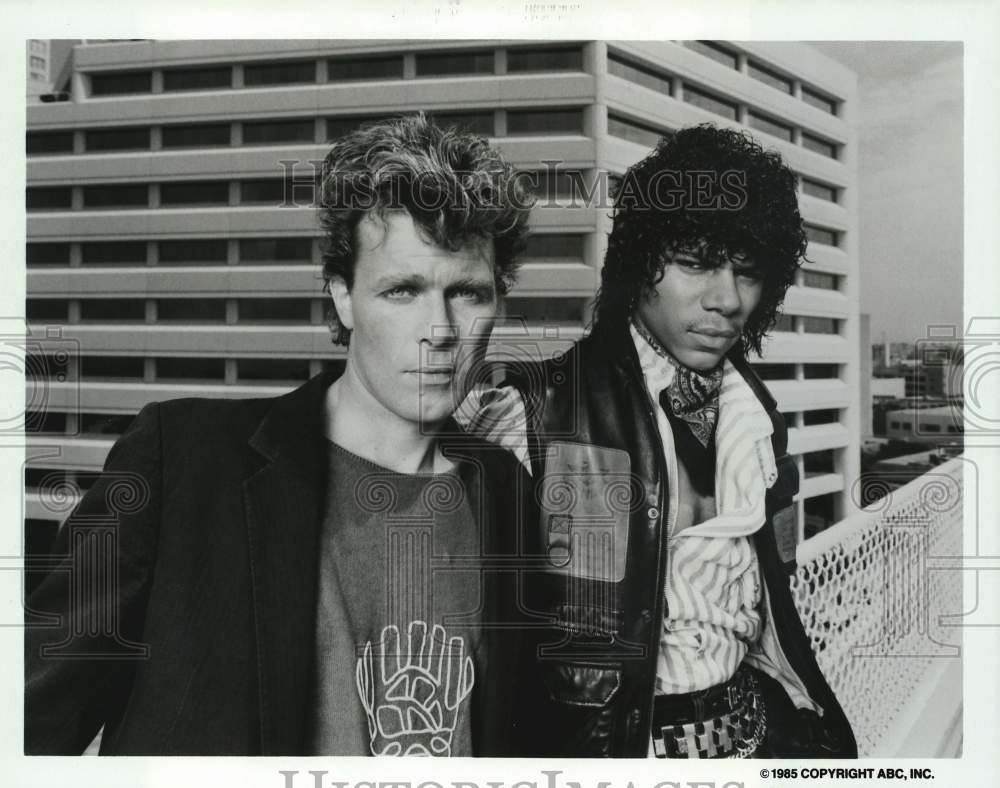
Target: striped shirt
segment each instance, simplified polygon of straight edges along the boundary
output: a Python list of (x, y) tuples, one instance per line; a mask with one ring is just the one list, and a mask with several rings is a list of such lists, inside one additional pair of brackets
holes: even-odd
[[(769, 417), (738, 371), (726, 360), (723, 369), (723, 379), (719, 394), (719, 416), (714, 436), (717, 459), (714, 507), (717, 515), (695, 524), (678, 523), (679, 504), (698, 494), (678, 471), (671, 426), (662, 408), (656, 407), (657, 424), (667, 461), (670, 509), (667, 514), (668, 545), (665, 616), (661, 632), (655, 692), (663, 695), (697, 691), (729, 680), (760, 635), (761, 617), (757, 609), (761, 599), (761, 584), (758, 563), (748, 537), (764, 523), (764, 499), (766, 488), (777, 476), (769, 437), (774, 430)], [(656, 404), (676, 373), (674, 364), (662, 355), (632, 325), (631, 332), (650, 399)]]

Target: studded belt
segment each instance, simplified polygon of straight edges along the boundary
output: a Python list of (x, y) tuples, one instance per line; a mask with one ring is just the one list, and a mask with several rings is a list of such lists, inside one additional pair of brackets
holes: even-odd
[(751, 671), (741, 667), (730, 681), (698, 692), (655, 697), (651, 732), (654, 754), (660, 758), (749, 758), (766, 737), (766, 710), (758, 683)]

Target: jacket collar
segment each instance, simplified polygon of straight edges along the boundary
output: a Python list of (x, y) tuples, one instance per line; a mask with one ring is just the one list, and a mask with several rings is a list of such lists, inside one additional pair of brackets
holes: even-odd
[(311, 449), (316, 441), (323, 439), (325, 398), (328, 387), (339, 377), (338, 373), (328, 372), (317, 375), (298, 388), (274, 400), (272, 405), (249, 441), (251, 447), (270, 462), (286, 464), (300, 474), (308, 475), (316, 471), (311, 462)]
[(248, 533), (256, 633), (262, 754), (301, 754), (305, 734), (314, 648), (319, 541), (326, 473), (326, 447), (323, 430), (324, 394), (337, 374), (322, 374), (274, 402), (248, 443), (266, 462), (244, 481), (244, 503)]
[[(631, 338), (628, 321), (624, 321), (621, 325), (613, 327), (595, 327), (589, 338), (590, 343), (599, 348), (624, 375), (638, 376), (639, 381), (643, 380), (638, 354)], [(741, 339), (729, 352), (726, 357), (743, 378), (767, 412), (773, 411), (777, 405), (775, 400), (759, 377), (753, 370), (745, 357), (743, 344)]]

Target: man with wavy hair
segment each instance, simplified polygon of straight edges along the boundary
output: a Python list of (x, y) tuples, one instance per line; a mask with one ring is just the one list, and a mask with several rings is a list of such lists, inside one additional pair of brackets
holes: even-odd
[[(513, 551), (517, 479), (523, 471), (513, 456), (461, 433), (450, 417), (481, 361), (501, 299), (511, 282), (530, 207), (509, 163), (482, 138), (439, 128), (422, 115), (370, 124), (334, 143), (323, 165), (320, 219), (325, 232), (324, 271), (331, 299), (334, 340), (348, 346), (344, 373), (321, 374), (290, 393), (273, 399), (231, 400), (190, 399), (147, 405), (112, 449), (102, 476), (63, 527), (56, 551), (67, 557), (27, 601), (32, 614), (58, 614), (51, 628), (28, 628), (26, 663), (25, 750), (34, 754), (80, 753), (102, 728), (102, 754), (196, 754), (499, 755), (509, 753), (510, 695), (505, 686), (517, 639), (491, 629), (515, 597), (502, 572), (492, 572), (483, 560)], [(124, 475), (142, 482), (143, 499), (126, 511), (112, 509), (108, 489)], [(110, 557), (114, 588), (84, 597), (91, 558), (100, 566)], [(94, 556), (81, 554), (93, 522), (114, 526)], [(117, 616), (111, 629), (90, 626), (108, 608)]]
[(774, 399), (746, 362), (749, 351), (758, 352), (807, 248), (792, 171), (745, 133), (707, 125), (679, 130), (625, 174), (618, 193), (592, 331), (567, 354), (511, 375), (510, 384), (486, 396), (469, 428), (521, 454), (538, 484), (541, 515), (525, 540), (545, 563), (543, 571), (526, 573), (523, 597), (541, 626), (527, 653), (519, 729), (529, 753), (556, 756), (753, 757), (856, 757), (853, 732), (817, 665), (790, 594), (787, 570), (795, 551), (780, 556), (775, 533), (794, 527), (792, 499), (798, 488), (796, 465), (786, 452), (786, 431)]

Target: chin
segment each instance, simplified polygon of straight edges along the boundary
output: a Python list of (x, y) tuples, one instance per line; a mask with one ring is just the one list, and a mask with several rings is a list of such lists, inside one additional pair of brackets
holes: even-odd
[(419, 419), (422, 424), (437, 424), (442, 422), (452, 415), (457, 406), (454, 402), (450, 392), (448, 392), (447, 396), (439, 400), (438, 397), (428, 397), (421, 403)]
[(724, 354), (716, 354), (703, 351), (691, 351), (678, 358), (684, 365), (698, 372), (709, 372), (716, 368), (723, 360)]

